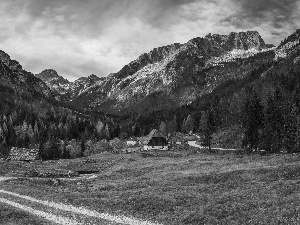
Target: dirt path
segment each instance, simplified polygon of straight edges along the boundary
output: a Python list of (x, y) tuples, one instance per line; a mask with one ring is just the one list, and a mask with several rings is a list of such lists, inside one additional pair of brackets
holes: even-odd
[(39, 200), (31, 197), (0, 189), (0, 202), (7, 204), (43, 218), (58, 224), (74, 225), (81, 224), (99, 224), (103, 225), (108, 224), (117, 224), (140, 225), (158, 225), (158, 223), (149, 222), (123, 216), (118, 216), (105, 213), (101, 213), (94, 211), (88, 209), (83, 207), (76, 207), (69, 205), (47, 201)]

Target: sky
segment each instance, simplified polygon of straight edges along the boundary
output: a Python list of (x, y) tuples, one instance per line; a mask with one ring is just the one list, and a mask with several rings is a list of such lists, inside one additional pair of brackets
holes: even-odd
[(193, 38), (205, 36), (209, 33), (216, 34), (227, 34), (234, 32), (253, 30), (258, 31), (266, 43), (271, 43), (277, 45), (285, 38), (299, 28), (300, 14), (300, 1), (296, 0), (0, 0), (0, 49), (9, 54), (11, 58), (20, 62), (24, 69), (35, 74), (47, 69), (53, 69), (66, 78), (72, 81), (78, 78), (92, 74), (100, 76), (105, 76), (118, 71), (125, 65), (137, 58), (140, 54), (148, 52), (154, 48), (174, 43), (184, 43)]

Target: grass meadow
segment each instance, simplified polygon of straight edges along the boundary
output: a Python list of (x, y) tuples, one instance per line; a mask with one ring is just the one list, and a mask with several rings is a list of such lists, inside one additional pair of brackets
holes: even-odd
[(5, 204), (0, 203), (0, 224), (3, 225), (51, 225), (51, 223), (34, 216), (30, 214), (17, 209), (13, 207), (9, 206)]
[(54, 187), (52, 178), (22, 178), (1, 182), (1, 188), (41, 199), (55, 201), (89, 208), (98, 211), (130, 216), (159, 222), (163, 224), (193, 225), (206, 224), (300, 224), (300, 155), (295, 154), (267, 155), (244, 155), (199, 153), (195, 154), (168, 154), (163, 156), (149, 157), (137, 154), (95, 155), (88, 158), (27, 163), (28, 162), (0, 162), (0, 176), (20, 176), (33, 170), (46, 172), (53, 171), (60, 173), (70, 170), (75, 171), (87, 171), (92, 170), (97, 171), (97, 178), (76, 180), (68, 179), (62, 179), (60, 185)]

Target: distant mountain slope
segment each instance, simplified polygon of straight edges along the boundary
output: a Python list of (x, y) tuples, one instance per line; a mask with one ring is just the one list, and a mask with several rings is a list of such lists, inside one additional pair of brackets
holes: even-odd
[(44, 81), (50, 89), (56, 92), (60, 95), (60, 99), (64, 101), (69, 101), (76, 97), (86, 89), (91, 86), (95, 84), (102, 79), (93, 74), (87, 77), (82, 77), (78, 79), (73, 82), (71, 82), (59, 75), (55, 70), (51, 69), (47, 69), (36, 75), (34, 75), (38, 78)]
[(15, 94), (37, 99), (44, 99), (53, 100), (55, 99), (55, 95), (48, 87), (44, 82), (34, 76), (33, 74), (22, 69), (22, 66), (16, 60), (12, 60), (8, 54), (0, 50), (0, 85), (8, 87), (13, 89)]
[(64, 94), (69, 87), (70, 82), (66, 79), (59, 75), (58, 74), (55, 70), (51, 69), (47, 69), (36, 75), (34, 75), (38, 78), (42, 80), (46, 83), (48, 87), (57, 92), (60, 94)]
[(93, 74), (87, 77), (82, 77), (69, 84), (69, 87), (63, 97), (67, 100), (72, 100), (83, 92), (90, 87), (94, 85), (98, 82), (105, 79), (106, 78), (101, 78)]
[(91, 110), (96, 109), (107, 112), (114, 113), (136, 112), (147, 113), (162, 109), (177, 107), (187, 104), (204, 94), (211, 92), (220, 83), (233, 78), (240, 78), (246, 75), (251, 69), (251, 65), (246, 65), (245, 71), (240, 69), (243, 59), (247, 60), (251, 56), (255, 60), (255, 55), (259, 55), (257, 61), (261, 60), (260, 52), (271, 57), (270, 50), (261, 37), (257, 31), (248, 31), (247, 32), (233, 33), (226, 35), (210, 34), (202, 38), (195, 38), (184, 44), (174, 44), (154, 49), (148, 53), (143, 54), (133, 61), (123, 67), (119, 72), (109, 75), (106, 79), (87, 89), (74, 99), (73, 103), (77, 105), (81, 105), (85, 108)]

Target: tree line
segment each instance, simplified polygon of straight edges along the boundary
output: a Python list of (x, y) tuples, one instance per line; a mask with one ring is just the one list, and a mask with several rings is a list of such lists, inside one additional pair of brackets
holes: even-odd
[(253, 150), (264, 150), (270, 153), (277, 153), (281, 151), (285, 151), (291, 153), (300, 151), (300, 118), (299, 85), (290, 94), (284, 93), (280, 87), (277, 87), (274, 93), (267, 96), (265, 104), (256, 92), (249, 92), (245, 101), (242, 116), (242, 124), (244, 131), (243, 147)]

